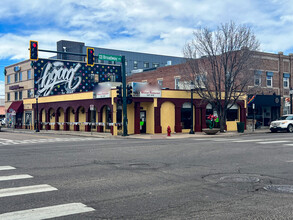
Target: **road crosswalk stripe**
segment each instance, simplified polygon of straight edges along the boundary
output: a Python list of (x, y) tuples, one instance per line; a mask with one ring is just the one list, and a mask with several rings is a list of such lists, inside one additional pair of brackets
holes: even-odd
[(22, 179), (33, 178), (33, 176), (26, 174), (19, 174), (21, 175), (16, 175), (4, 176), (0, 176), (0, 181), (15, 180)]
[(58, 189), (46, 184), (41, 184), (43, 185), (37, 185), (21, 187), (9, 188), (0, 189), (0, 198), (3, 197), (13, 196), (26, 194), (37, 193), (51, 191), (58, 190)]
[(280, 140), (278, 141), (269, 141), (257, 142), (255, 143), (262, 144), (267, 144), (280, 143), (285, 143), (290, 141), (284, 141), (286, 140), (282, 141)]
[(81, 203), (68, 203), (70, 204), (65, 204), (38, 208), (26, 210), (18, 211), (1, 214), (0, 215), (0, 219), (3, 220), (16, 220), (20, 219), (25, 220), (36, 220), (52, 218), (60, 217), (70, 215), (83, 213), (88, 212), (94, 211), (96, 210), (92, 208), (85, 205)]
[(17, 168), (10, 166), (9, 166), (0, 166), (0, 171), (5, 170), (12, 170)]

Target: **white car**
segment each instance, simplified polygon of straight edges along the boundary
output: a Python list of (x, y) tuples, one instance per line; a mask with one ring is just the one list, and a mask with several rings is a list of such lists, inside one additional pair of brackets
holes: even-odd
[(271, 132), (284, 131), (291, 132), (292, 134), (293, 130), (293, 114), (289, 114), (287, 115), (281, 116), (280, 118), (275, 121), (272, 121), (270, 124), (270, 128)]

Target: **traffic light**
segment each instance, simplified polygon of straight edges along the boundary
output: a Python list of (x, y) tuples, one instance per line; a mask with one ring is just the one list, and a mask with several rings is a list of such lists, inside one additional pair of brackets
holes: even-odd
[(38, 59), (38, 42), (36, 41), (30, 41), (30, 60), (37, 61)]
[(94, 65), (94, 48), (87, 48), (87, 65), (92, 66)]
[(126, 89), (127, 87), (127, 104), (131, 104), (132, 102), (132, 86), (128, 85), (127, 85)]
[(122, 103), (122, 86), (121, 85), (116, 87), (117, 91), (117, 103), (120, 104)]

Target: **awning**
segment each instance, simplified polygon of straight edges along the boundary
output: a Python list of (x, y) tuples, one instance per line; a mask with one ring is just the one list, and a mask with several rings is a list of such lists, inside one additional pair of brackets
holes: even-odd
[(24, 108), (23, 105), (23, 101), (14, 101), (7, 110), (7, 113), (12, 113), (14, 111), (17, 113), (22, 113)]

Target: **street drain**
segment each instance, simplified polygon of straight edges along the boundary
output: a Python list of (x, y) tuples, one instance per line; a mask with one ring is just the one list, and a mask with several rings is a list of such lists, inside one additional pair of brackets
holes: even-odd
[(293, 193), (293, 185), (267, 185), (269, 186), (265, 186), (264, 189), (268, 191), (278, 192), (285, 193)]
[(244, 175), (230, 175), (228, 176), (224, 176), (219, 178), (220, 182), (229, 182), (242, 183), (240, 182), (247, 183), (255, 183), (260, 181), (260, 179), (256, 177), (252, 176)]

